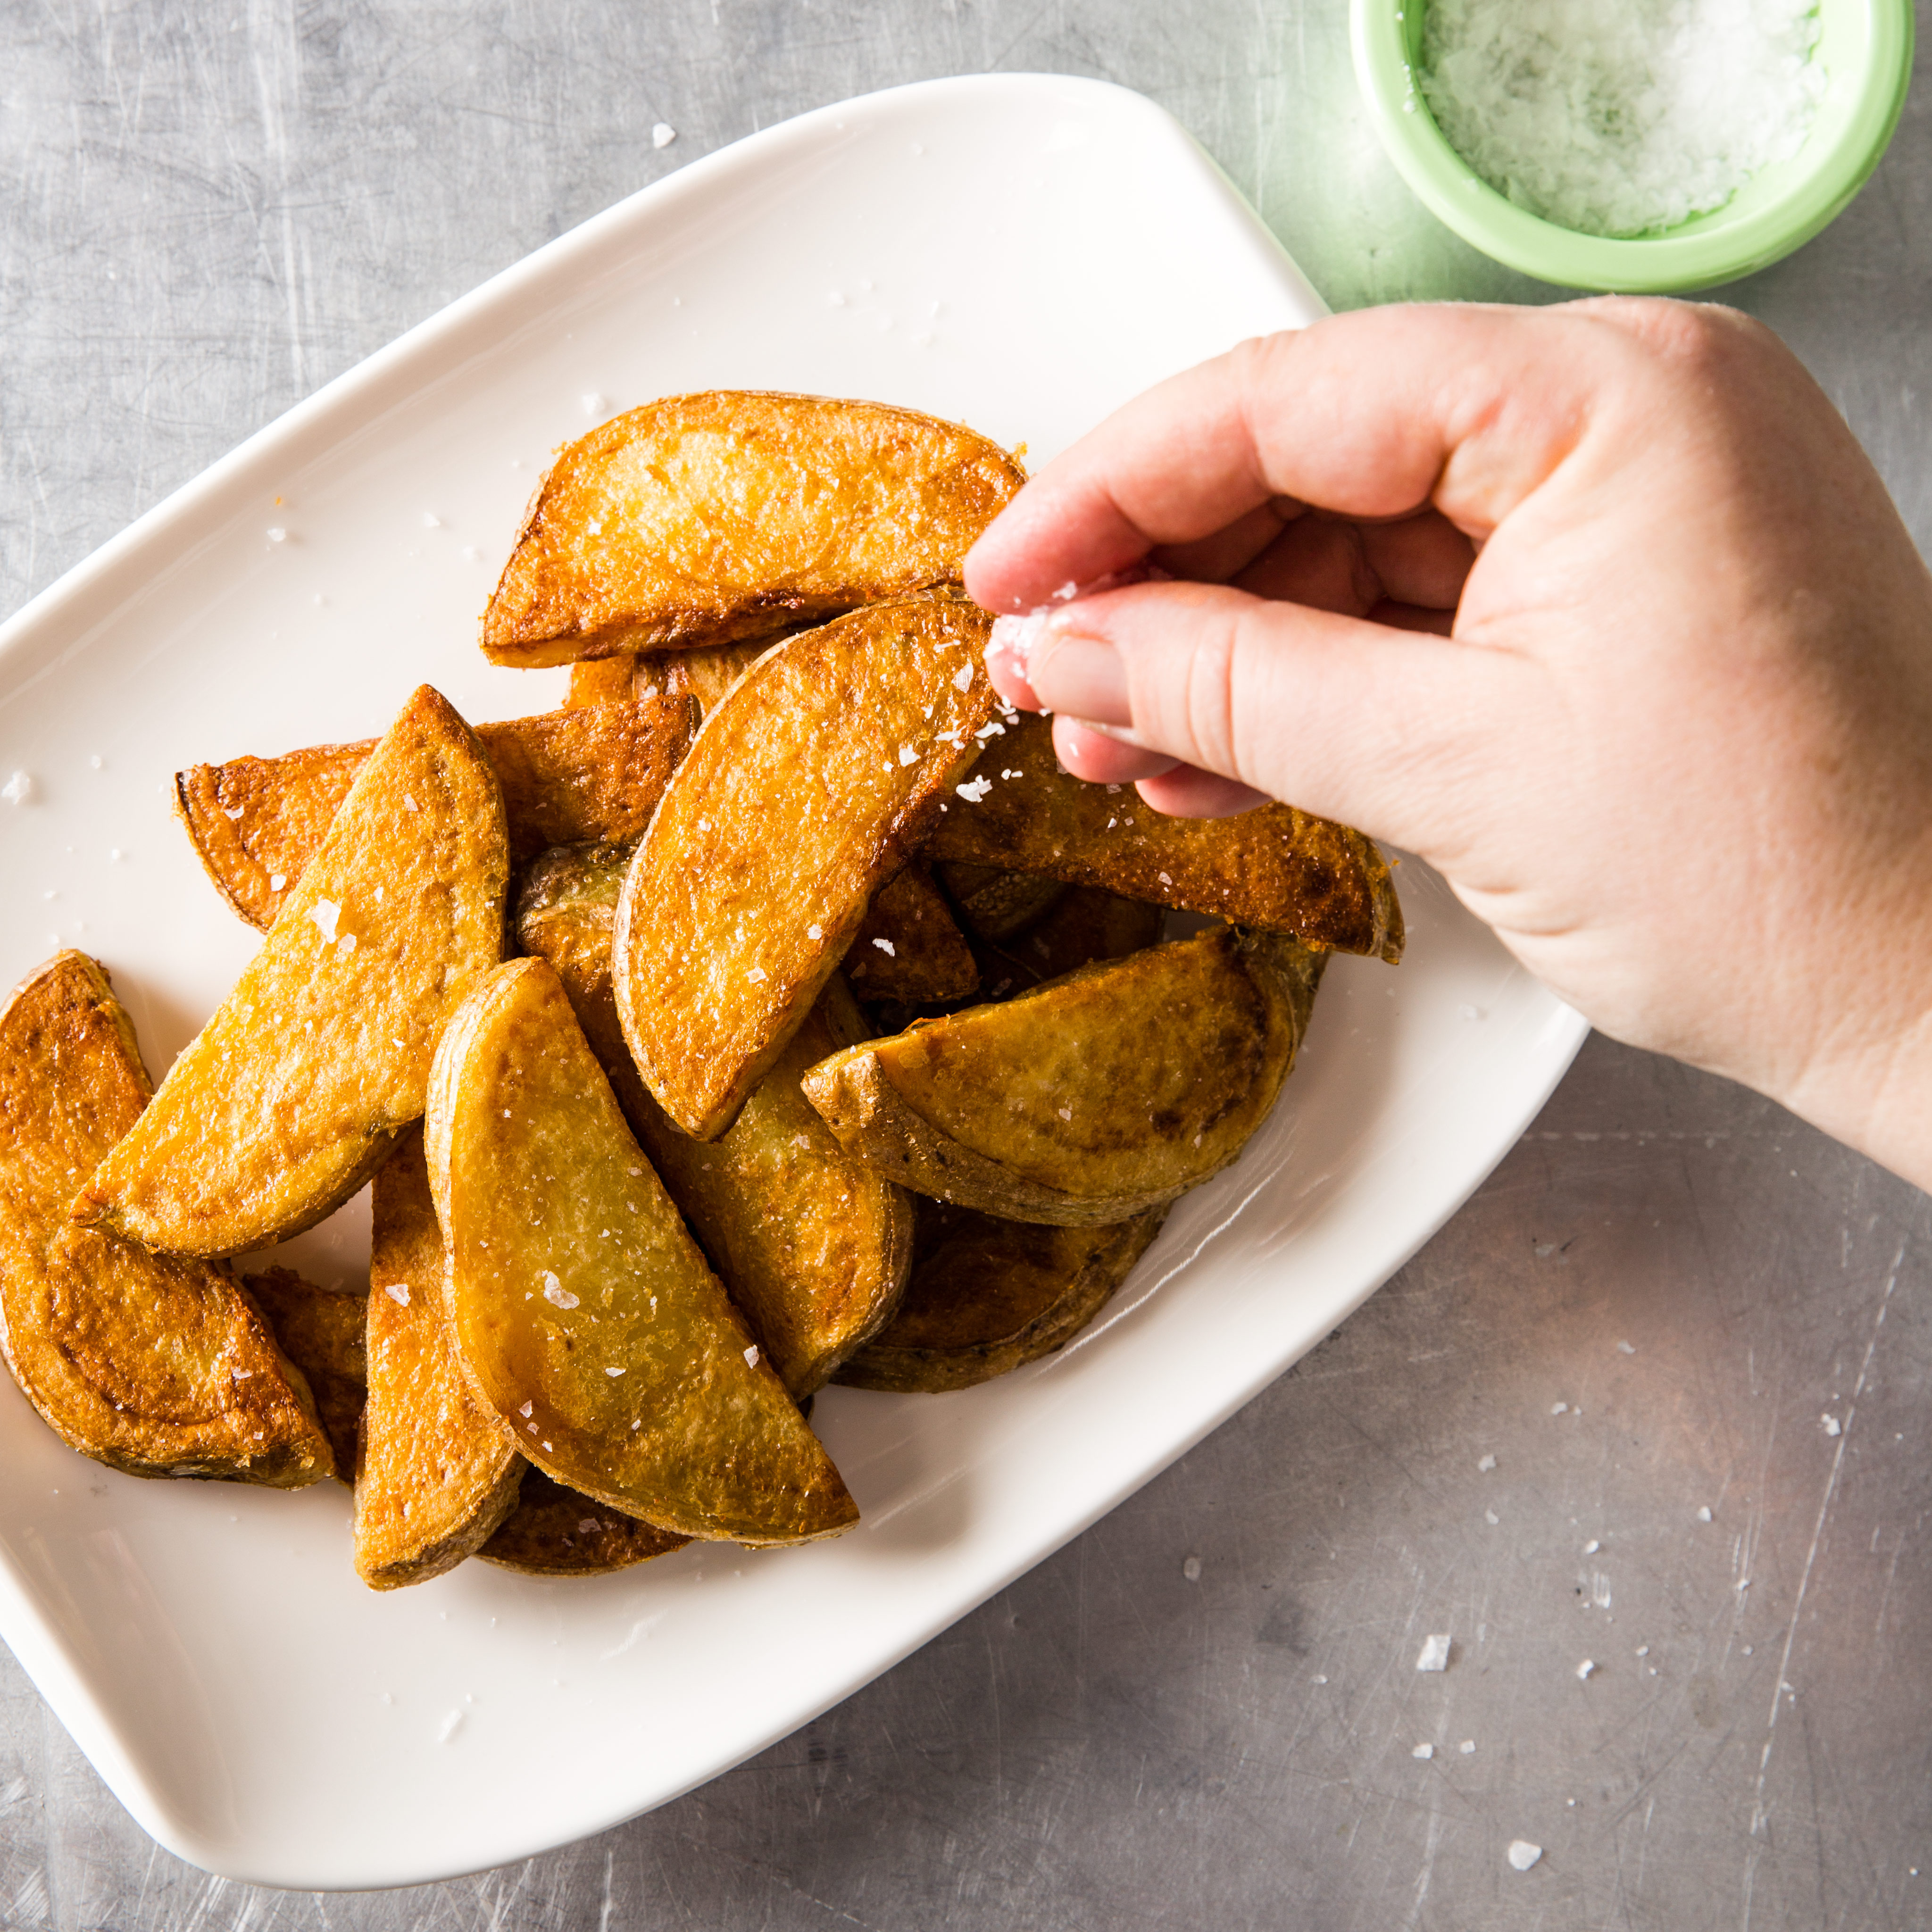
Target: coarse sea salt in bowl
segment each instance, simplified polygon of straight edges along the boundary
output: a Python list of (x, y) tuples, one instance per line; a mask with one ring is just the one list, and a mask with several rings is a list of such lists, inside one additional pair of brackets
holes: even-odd
[[(1779, 260), (1818, 232), (1845, 207), (1875, 167), (1894, 130), (1910, 78), (1913, 43), (1912, 0), (1818, 0), (1811, 71), (1795, 77), (1796, 62), (1765, 61), (1746, 78), (1727, 63), (1680, 78), (1693, 102), (1700, 91), (1723, 112), (1761, 89), (1768, 122), (1756, 152), (1786, 154), (1757, 168), (1720, 205), (1637, 234), (1588, 232), (1540, 214), (1491, 184), (1446, 138), (1429, 103), (1455, 71), (1447, 61), (1432, 73), (1425, 63), (1430, 0), (1352, 0), (1352, 43), (1358, 80), (1384, 146), (1414, 191), (1456, 234), (1504, 265), (1561, 286), (1630, 293), (1692, 290), (1736, 280)], [(1509, 86), (1462, 105), (1478, 114), (1494, 106), (1515, 112), (1510, 137), (1547, 125), (1558, 150), (1516, 193), (1566, 212), (1592, 198), (1564, 190), (1591, 173), (1590, 143), (1622, 112), (1658, 116), (1655, 92), (1634, 88), (1627, 101), (1605, 100), (1599, 75), (1587, 107), (1573, 75), (1576, 120), (1566, 123), (1561, 86), (1544, 119), (1526, 121)], [(1686, 194), (1723, 192), (1708, 155), (1676, 146), (1665, 112), (1663, 138), (1644, 156), (1639, 190), (1661, 188), (1681, 158)], [(1684, 22), (1723, 8), (1725, 0), (1653, 0), (1645, 16)], [(1513, 0), (1526, 36), (1552, 31), (1565, 8)], [(1728, 11), (1771, 20), (1789, 34), (1795, 8), (1745, 3)], [(1642, 193), (1596, 198), (1611, 221), (1642, 203)], [(1447, 0), (1462, 20), (1477, 11), (1494, 16), (1505, 0)], [(1520, 75), (1522, 62), (1496, 59), (1492, 41), (1477, 84), (1507, 66)], [(1680, 30), (1668, 42), (1673, 49), (1696, 42)], [(1667, 191), (1654, 196), (1660, 208), (1683, 199)], [(1502, 172), (1496, 152), (1484, 153), (1492, 174)], [(1747, 119), (1738, 124), (1747, 136), (1760, 133)]]

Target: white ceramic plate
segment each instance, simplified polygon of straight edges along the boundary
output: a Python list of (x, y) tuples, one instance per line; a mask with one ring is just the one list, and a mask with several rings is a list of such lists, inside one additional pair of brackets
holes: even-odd
[[(180, 1856), (234, 1877), (300, 1888), (398, 1886), (501, 1863), (602, 1828), (711, 1778), (852, 1692), (1091, 1522), (1235, 1410), (1355, 1308), (1463, 1201), (1542, 1104), (1585, 1030), (1413, 862), (1401, 874), (1412, 940), (1404, 966), (1336, 962), (1283, 1105), (1239, 1166), (1186, 1201), (1106, 1317), (1063, 1355), (974, 1391), (924, 1400), (828, 1390), (814, 1420), (864, 1511), (860, 1528), (835, 1544), (754, 1556), (714, 1544), (604, 1580), (546, 1583), (474, 1563), (427, 1587), (374, 1596), (350, 1572), (345, 1493), (332, 1484), (294, 1496), (124, 1478), (70, 1454), (8, 1382), (0, 1388), (0, 1630), (111, 1787), (148, 1832)], [(746, 386), (876, 397), (962, 420), (1043, 458), (1144, 385), (1238, 340), (1322, 314), (1309, 284), (1185, 133), (1142, 98), (1085, 81), (1023, 76), (929, 82), (809, 115), (695, 164), (545, 248), (322, 392), (150, 514), (20, 614), (0, 634), (0, 772), (31, 775), (27, 802), (0, 805), (0, 985), (67, 943), (107, 962), (158, 1073), (220, 1000), (256, 941), (218, 901), (169, 813), (168, 775), (184, 763), (377, 733), (416, 682), (433, 680), (474, 721), (540, 712), (561, 699), (565, 675), (490, 668), (475, 648), (476, 620), (548, 450), (614, 410), (677, 390)], [(321, 1280), (349, 1285), (367, 1264), (364, 1203), (284, 1251)]]

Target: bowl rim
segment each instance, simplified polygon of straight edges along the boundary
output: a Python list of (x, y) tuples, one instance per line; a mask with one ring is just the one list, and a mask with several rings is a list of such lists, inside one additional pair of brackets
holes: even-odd
[(1413, 191), (1454, 233), (1504, 265), (1558, 286), (1629, 294), (1696, 290), (1738, 279), (1780, 260), (1819, 232), (1844, 208), (1875, 169), (1896, 129), (1912, 77), (1915, 29), (1913, 0), (1855, 0), (1864, 14), (1867, 50), (1856, 70), (1845, 77), (1856, 92), (1840, 134), (1782, 196), (1729, 223), (1694, 232), (1628, 238), (1598, 237), (1563, 228), (1514, 204), (1480, 178), (1441, 132), (1413, 79), (1402, 16), (1409, 7), (1420, 12), (1429, 0), (1351, 0), (1350, 38), (1358, 85), (1383, 147)]

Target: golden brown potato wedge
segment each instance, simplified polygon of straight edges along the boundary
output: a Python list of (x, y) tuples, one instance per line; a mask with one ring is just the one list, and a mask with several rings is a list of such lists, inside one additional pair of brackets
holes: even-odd
[(445, 1235), (450, 1316), (459, 1355), (471, 1384), (530, 1460), (566, 1486), (674, 1534), (759, 1544), (792, 1543), (839, 1533), (857, 1519), (842, 1480), (709, 1268), (631, 1133), (552, 968), (540, 959), (518, 959), (489, 974), (452, 1018), (436, 1056), (425, 1130), (430, 1180)]
[(516, 1504), (525, 1463), (491, 1413), (476, 1399), (457, 1360), (445, 1307), (443, 1242), (427, 1178), (421, 1132), (412, 1129), (375, 1177), (367, 1340), (368, 1389), (356, 1493), (353, 1560), (357, 1573), (370, 1588), (382, 1591), (426, 1581), (450, 1570), (485, 1544)]
[(566, 709), (577, 709), (602, 704), (631, 701), (638, 659), (628, 653), (604, 658), (583, 660), (572, 664)]
[[(552, 844), (596, 839), (632, 840), (640, 836), (696, 728), (697, 715), (688, 699), (664, 699), (550, 713), (477, 728), (503, 792), (512, 862), (520, 865)], [(221, 765), (196, 766), (176, 775), (176, 808), (212, 881), (241, 916), (265, 930), (303, 874), (357, 775), (374, 750), (374, 740), (350, 745), (314, 746), (274, 758), (242, 758)]]
[(1230, 1164), (1273, 1106), (1305, 1028), (1324, 956), (1277, 935), (1240, 935), (1225, 928), (1084, 968), (1004, 1004), (976, 1006), (836, 1054), (806, 1076), (803, 1090), (849, 1149), (916, 1191), (1012, 1219), (1078, 1226), (1116, 1220), (1174, 1198)]
[(993, 999), (1022, 992), (1096, 961), (1125, 957), (1158, 943), (1166, 916), (1164, 908), (1092, 887), (1066, 887), (1054, 905), (1026, 932), (1002, 945), (982, 943), (982, 976)]
[(519, 898), (517, 923), (521, 949), (552, 964), (631, 1125), (675, 1204), (685, 1215), (772, 1366), (795, 1398), (809, 1395), (896, 1308), (910, 1263), (913, 1222), (909, 1197), (843, 1149), (800, 1090), (800, 1076), (815, 1061), (862, 1036), (866, 1029), (838, 975), (830, 980), (812, 1013), (724, 1135), (714, 1144), (694, 1142), (674, 1125), (642, 1084), (621, 1036), (610, 982), (610, 931), (628, 852), (623, 848), (578, 846), (545, 854), (532, 867)]
[(874, 894), (845, 957), (844, 974), (855, 995), (867, 1000), (891, 999), (913, 1004), (962, 999), (976, 989), (980, 976), (970, 948), (923, 866), (909, 864)]
[(502, 957), (508, 859), (501, 793), (476, 736), (442, 697), (425, 686), (416, 692), (358, 776), (298, 886), (286, 896), (265, 942), (223, 1005), (176, 1060), (152, 1102), (80, 1193), (74, 1218), (162, 1251), (213, 1256), (262, 1247), (319, 1221), (363, 1184), (385, 1158), (398, 1131), (422, 1113), (430, 1058), (446, 1018), (478, 974)]
[(70, 1222), (67, 1212), (76, 1176), (86, 1173), (137, 1120), (151, 1091), (130, 1022), (98, 963), (69, 950), (35, 969), (0, 1009), (0, 1346), (17, 1383), (56, 1434), (80, 1453), (132, 1475), (214, 1478), (284, 1487), (302, 1486), (332, 1473), (333, 1459), (302, 1376), (281, 1354), (260, 1314), (224, 1268), (160, 1256)]
[(280, 1351), (300, 1370), (310, 1388), (316, 1412), (332, 1444), (338, 1478), (352, 1487), (358, 1458), (358, 1427), (367, 1394), (366, 1299), (363, 1294), (323, 1289), (286, 1267), (274, 1266), (261, 1274), (244, 1275), (242, 1284), (267, 1320)]
[(980, 866), (952, 864), (935, 868), (940, 882), (968, 928), (980, 938), (997, 942), (1012, 938), (1046, 914), (1069, 888), (1064, 880), (1040, 874), (1004, 871)]
[(1145, 805), (1132, 788), (1084, 783), (1060, 770), (1052, 747), (1050, 718), (1033, 716), (1008, 719), (974, 776), (977, 803), (952, 800), (924, 850), (934, 863), (962, 862), (1043, 874), (1292, 936), (1311, 946), (1399, 960), (1404, 930), (1389, 867), (1371, 841), (1352, 829), (1274, 803), (1226, 819), (1166, 818)]
[(624, 1034), (644, 1080), (671, 1118), (694, 1138), (716, 1139), (782, 1051), (856, 932), (873, 892), (898, 868), (975, 756), (994, 700), (980, 657), (991, 620), (962, 597), (938, 592), (872, 608), (794, 637), (760, 659), (711, 712), (665, 794), (628, 875), (614, 933), (614, 977)]
[(698, 702), (702, 712), (708, 714), (740, 676), (778, 640), (776, 635), (741, 642), (644, 653), (637, 658), (634, 688), (639, 692), (657, 685), (666, 695), (688, 695)]
[(557, 1484), (538, 1468), (526, 1468), (517, 1505), (477, 1553), (484, 1560), (526, 1574), (556, 1576), (603, 1574), (631, 1567), (684, 1546), (690, 1539), (659, 1530)]
[(957, 579), (967, 550), (1024, 480), (1017, 464), (996, 446), (960, 426), (884, 404), (758, 392), (712, 392), (665, 398), (614, 418), (565, 449), (538, 488), (482, 626), (482, 650), (494, 662), (526, 666), (768, 635), (800, 620), (823, 617)]
[(841, 1367), (834, 1379), (846, 1385), (890, 1392), (937, 1393), (963, 1388), (1010, 1372), (1063, 1347), (1098, 1313), (1151, 1242), (1168, 1211), (1163, 1204), (1119, 1223), (1088, 1227), (1051, 1226), (1006, 1220), (928, 1198), (921, 1199), (914, 1273), (898, 1312), (882, 1332)]

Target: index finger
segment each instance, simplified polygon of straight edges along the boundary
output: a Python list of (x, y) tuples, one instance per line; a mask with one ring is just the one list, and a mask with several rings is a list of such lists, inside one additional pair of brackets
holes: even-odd
[(1393, 307), (1329, 317), (1303, 330), (1257, 339), (1165, 382), (1126, 405), (1046, 466), (1025, 486), (974, 547), (965, 564), (966, 587), (982, 608), (1022, 611), (1142, 562), (1154, 549), (1198, 544), (1280, 499), (1366, 520), (1403, 516), (1432, 502), (1468, 536), (1483, 538), (1574, 448), (1604, 367), (1604, 352), (1630, 352), (1613, 304), (1584, 304), (1552, 311), (1457, 305)]

